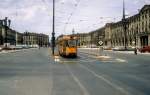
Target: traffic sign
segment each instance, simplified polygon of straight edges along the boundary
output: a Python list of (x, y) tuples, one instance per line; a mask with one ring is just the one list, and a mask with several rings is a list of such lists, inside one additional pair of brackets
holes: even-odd
[(103, 45), (103, 41), (100, 41), (98, 42), (101, 47)]

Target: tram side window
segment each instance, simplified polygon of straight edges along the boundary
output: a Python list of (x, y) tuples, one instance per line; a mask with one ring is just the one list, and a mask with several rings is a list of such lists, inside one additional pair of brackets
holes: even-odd
[(64, 47), (68, 47), (69, 46), (67, 41), (64, 41), (63, 44)]
[(67, 47), (69, 47), (68, 41), (65, 41)]
[(58, 44), (58, 46), (62, 46), (63, 44), (63, 42), (61, 40)]

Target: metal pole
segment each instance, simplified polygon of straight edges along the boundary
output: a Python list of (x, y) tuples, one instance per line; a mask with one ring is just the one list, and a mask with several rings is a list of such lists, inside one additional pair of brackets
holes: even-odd
[(136, 41), (137, 37), (136, 37), (138, 32), (138, 26), (137, 29), (136, 27), (137, 31), (136, 30), (134, 35), (135, 37), (135, 55), (137, 55), (137, 47), (136, 49), (137, 41), (136, 43), (137, 39)]
[(55, 49), (55, 0), (53, 0), (53, 19), (52, 32), (52, 55), (54, 55), (55, 51), (54, 53)]
[(127, 22), (126, 18), (125, 15), (126, 17), (125, 12), (125, 1), (123, 0), (123, 16), (122, 21), (123, 25), (124, 37), (124, 46), (126, 51), (127, 49), (127, 32), (126, 34), (127, 30), (127, 24), (126, 26)]
[(4, 30), (2, 30), (2, 43), (4, 46), (5, 40), (5, 20), (2, 20), (2, 28), (4, 28)]
[(18, 36), (16, 31), (15, 30), (16, 36), (15, 34), (16, 40), (15, 46), (17, 46), (18, 38), (17, 40)]
[(127, 28), (126, 24), (126, 22), (127, 24), (126, 19), (124, 19), (124, 27), (125, 39), (125, 50), (127, 50)]
[(5, 48), (7, 48), (7, 19), (9, 18), (5, 17), (4, 23), (5, 31)]

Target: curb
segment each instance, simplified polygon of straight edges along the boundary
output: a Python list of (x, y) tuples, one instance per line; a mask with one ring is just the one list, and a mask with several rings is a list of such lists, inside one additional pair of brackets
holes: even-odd
[[(0, 53), (0, 54), (4, 54), (11, 53), (18, 52), (26, 50), (31, 50), (29, 49), (22, 49), (18, 50), (7, 50), (9, 51), (2, 50)], [(34, 49), (36, 48), (32, 48), (30, 49)]]

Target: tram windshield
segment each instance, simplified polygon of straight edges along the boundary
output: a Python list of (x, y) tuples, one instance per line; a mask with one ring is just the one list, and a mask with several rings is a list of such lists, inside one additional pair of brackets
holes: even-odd
[(68, 40), (68, 45), (69, 47), (73, 47), (76, 46), (77, 42), (76, 40)]

